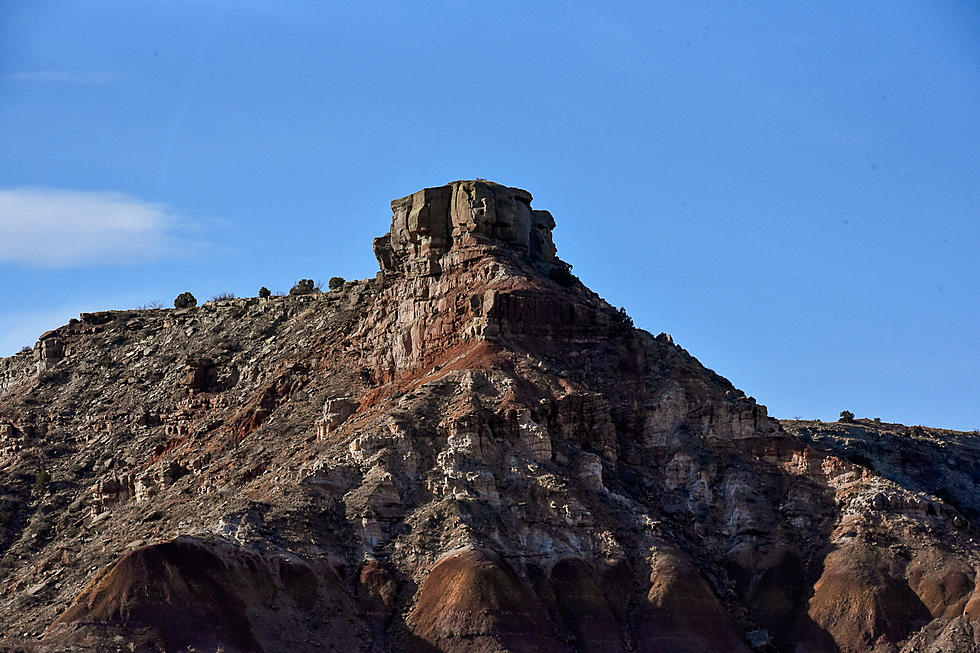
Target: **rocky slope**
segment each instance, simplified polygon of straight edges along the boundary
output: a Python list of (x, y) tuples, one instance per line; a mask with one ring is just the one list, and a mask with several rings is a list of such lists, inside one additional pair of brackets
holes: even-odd
[(0, 360), (0, 637), (6, 650), (67, 651), (555, 651), (564, 653), (694, 651), (972, 651), (980, 645), (977, 436), (893, 425), (777, 422), (762, 407), (662, 334), (654, 338), (581, 284), (555, 255), (552, 215), (531, 209), (529, 193), (483, 181), (462, 181), (394, 201), (391, 232), (375, 242), (379, 276), (321, 295), (221, 301), (190, 309), (91, 313), (42, 336), (33, 353)]

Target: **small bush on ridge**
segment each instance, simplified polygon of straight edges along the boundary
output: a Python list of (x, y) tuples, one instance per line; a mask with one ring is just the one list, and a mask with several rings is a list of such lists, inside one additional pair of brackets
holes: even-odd
[(319, 291), (315, 282), (311, 279), (300, 279), (290, 290), (290, 295), (300, 295), (313, 294)]
[(549, 278), (562, 287), (571, 287), (576, 282), (577, 278), (571, 274), (572, 266), (566, 262), (556, 259), (555, 266), (549, 273)]
[(179, 309), (193, 307), (197, 306), (197, 299), (191, 292), (184, 292), (177, 296), (177, 297), (174, 301), (174, 306)]
[(632, 317), (627, 314), (625, 307), (620, 307), (616, 315), (616, 320), (631, 327), (635, 324), (634, 323)]

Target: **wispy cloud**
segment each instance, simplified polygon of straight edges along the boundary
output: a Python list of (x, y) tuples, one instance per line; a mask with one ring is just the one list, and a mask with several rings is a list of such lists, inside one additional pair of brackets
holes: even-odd
[(43, 188), (0, 189), (0, 263), (19, 263), (40, 267), (66, 267), (90, 264), (117, 264), (136, 263), (200, 251), (206, 246), (182, 219), (163, 205), (148, 202), (117, 192), (88, 192)]
[(31, 71), (20, 71), (4, 76), (8, 79), (25, 82), (60, 83), (89, 86), (102, 86), (114, 83), (124, 78), (121, 73), (110, 71), (74, 71), (52, 70), (35, 70)]

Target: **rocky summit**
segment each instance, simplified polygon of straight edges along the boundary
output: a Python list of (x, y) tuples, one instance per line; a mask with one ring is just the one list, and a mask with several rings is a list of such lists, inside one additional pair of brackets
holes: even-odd
[(980, 647), (980, 465), (980, 438), (972, 434), (858, 420), (850, 423), (781, 422), (662, 333), (654, 337), (583, 285), (556, 255), (551, 214), (531, 208), (530, 193), (478, 179), (429, 188), (393, 202), (392, 230), (374, 242), (379, 275), (320, 294), (212, 301), (193, 308), (89, 313), (41, 336), (33, 350), (0, 360), (0, 648), (11, 651), (438, 652), (671, 653), (975, 651)]

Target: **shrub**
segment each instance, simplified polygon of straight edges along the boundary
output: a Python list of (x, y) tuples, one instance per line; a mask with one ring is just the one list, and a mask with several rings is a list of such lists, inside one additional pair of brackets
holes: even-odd
[(138, 310), (152, 310), (159, 309), (163, 308), (163, 303), (157, 300), (149, 302), (138, 307)]
[(549, 278), (561, 286), (566, 288), (572, 286), (577, 279), (571, 272), (572, 266), (566, 262), (556, 259), (555, 265), (549, 273)]
[(290, 290), (290, 295), (303, 295), (315, 293), (319, 291), (315, 282), (311, 279), (300, 279)]
[(838, 421), (844, 423), (848, 423), (853, 422), (855, 416), (853, 412), (846, 410), (840, 412), (840, 417)]
[(197, 306), (197, 299), (191, 292), (184, 292), (177, 296), (174, 302), (174, 306), (179, 309), (193, 307)]
[(633, 319), (627, 313), (625, 307), (620, 307), (617, 312), (616, 317), (617, 321), (625, 324), (631, 327), (634, 325)]
[(328, 286), (331, 291), (336, 291), (342, 289), (346, 280), (342, 277), (336, 276), (329, 279)]
[(23, 346), (19, 351), (20, 354), (28, 354), (33, 353), (34, 349), (33, 347), (29, 346)]
[(264, 286), (259, 289), (258, 296), (261, 298), (266, 299), (271, 296), (271, 291), (266, 287)]
[(34, 488), (39, 491), (46, 490), (51, 481), (52, 477), (49, 471), (42, 469), (38, 473), (35, 479)]
[(212, 298), (213, 301), (220, 301), (224, 300), (235, 299), (236, 297), (235, 293), (231, 292), (223, 292), (215, 295)]

